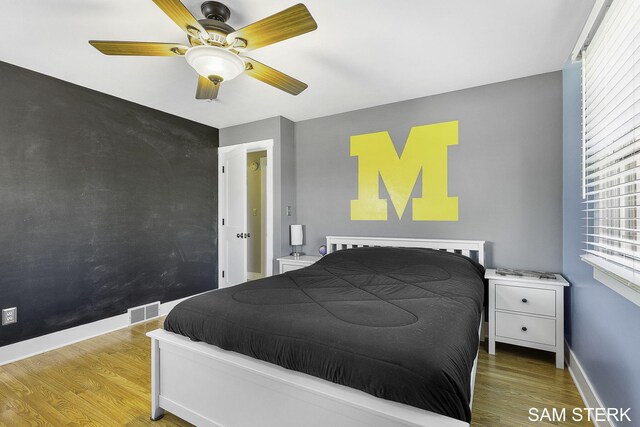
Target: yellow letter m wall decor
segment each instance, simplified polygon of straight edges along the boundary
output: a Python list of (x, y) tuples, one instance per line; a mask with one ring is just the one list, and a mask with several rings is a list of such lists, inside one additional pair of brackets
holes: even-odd
[(351, 200), (351, 220), (387, 220), (387, 200), (379, 198), (379, 175), (385, 185), (399, 219), (401, 219), (413, 189), (422, 171), (422, 197), (412, 199), (412, 220), (417, 221), (458, 221), (458, 197), (448, 197), (447, 176), (447, 155), (449, 146), (458, 144), (458, 121), (412, 127), (401, 156), (398, 156), (388, 132), (382, 132), (352, 136), (350, 142), (350, 155), (358, 157), (358, 200)]

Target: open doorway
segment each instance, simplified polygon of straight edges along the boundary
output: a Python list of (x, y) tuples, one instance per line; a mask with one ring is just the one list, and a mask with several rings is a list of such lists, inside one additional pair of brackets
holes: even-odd
[(273, 267), (273, 189), (273, 140), (266, 140), (218, 148), (219, 163), (218, 186), (219, 202), (219, 219), (218, 254), (219, 264), (218, 287), (222, 288), (239, 284), (249, 280), (272, 275)]
[(247, 219), (248, 231), (252, 237), (247, 240), (247, 278), (252, 281), (266, 276), (266, 193), (266, 177), (267, 155), (266, 150), (247, 153)]

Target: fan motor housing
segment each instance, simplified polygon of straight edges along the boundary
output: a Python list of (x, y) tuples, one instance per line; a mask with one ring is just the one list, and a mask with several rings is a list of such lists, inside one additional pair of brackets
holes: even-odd
[(216, 20), (224, 23), (230, 18), (231, 12), (229, 8), (225, 5), (219, 2), (215, 1), (207, 1), (201, 4), (201, 10), (206, 19), (211, 19)]

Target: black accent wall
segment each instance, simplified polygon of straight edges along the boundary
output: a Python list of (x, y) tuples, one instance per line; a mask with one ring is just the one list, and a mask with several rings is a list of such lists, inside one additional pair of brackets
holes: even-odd
[(0, 308), (18, 306), (18, 323), (0, 328), (0, 346), (5, 345), (124, 313), (128, 308), (156, 301), (170, 301), (217, 287), (217, 162), (218, 130), (213, 128), (0, 62)]

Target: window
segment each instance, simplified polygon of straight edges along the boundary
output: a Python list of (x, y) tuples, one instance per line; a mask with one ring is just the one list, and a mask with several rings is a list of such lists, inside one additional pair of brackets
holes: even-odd
[(612, 276), (630, 290), (640, 293), (640, 67), (640, 0), (613, 0), (605, 14), (589, 45), (583, 52), (583, 189), (585, 220), (585, 254), (582, 258), (602, 272)]

